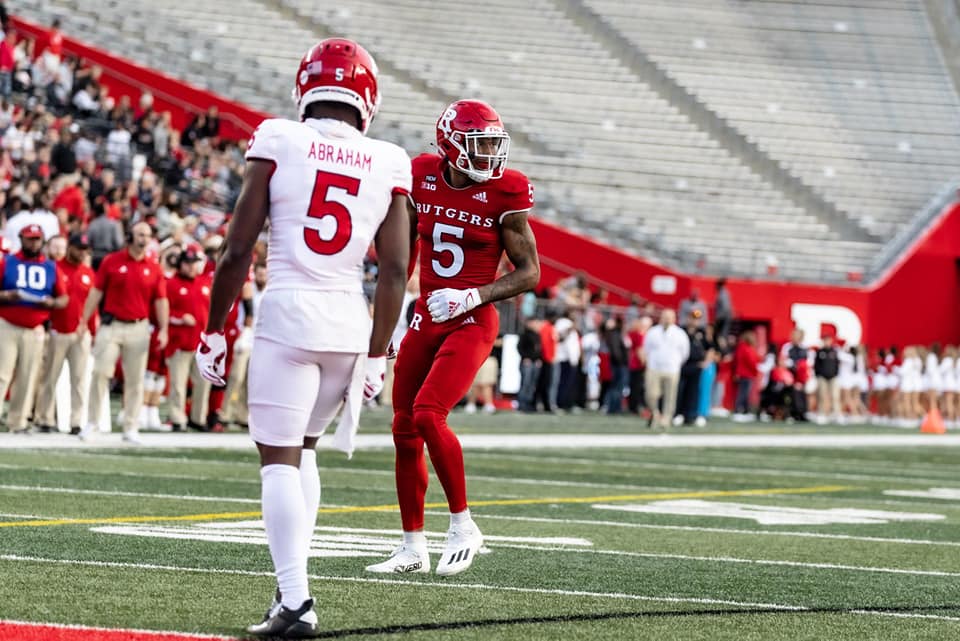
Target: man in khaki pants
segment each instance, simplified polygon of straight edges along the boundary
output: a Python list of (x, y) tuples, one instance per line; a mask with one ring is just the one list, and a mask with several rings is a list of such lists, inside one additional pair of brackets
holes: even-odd
[(139, 418), (143, 397), (143, 384), (150, 342), (150, 311), (153, 306), (158, 330), (158, 342), (161, 348), (166, 347), (169, 312), (165, 280), (157, 259), (147, 258), (146, 249), (152, 237), (152, 229), (146, 222), (134, 224), (129, 234), (127, 247), (104, 257), (96, 274), (95, 285), (87, 299), (78, 331), (84, 334), (89, 319), (103, 300), (103, 307), (100, 325), (93, 347), (94, 369), (90, 387), (88, 421), (79, 436), (86, 441), (92, 436), (100, 419), (103, 403), (108, 393), (108, 385), (118, 358), (122, 360), (124, 376), (124, 441), (139, 445)]
[(169, 407), (170, 421), (174, 431), (182, 431), (187, 423), (185, 408), (188, 377), (192, 384), (192, 398), (190, 420), (192, 426), (201, 427), (206, 423), (207, 400), (212, 384), (200, 375), (194, 357), (194, 352), (199, 342), (200, 333), (206, 322), (209, 309), (211, 282), (208, 276), (201, 275), (204, 256), (193, 248), (187, 248), (181, 252), (177, 259), (177, 272), (166, 280), (170, 310), (170, 334), (166, 361), (170, 376), (169, 395)]
[(654, 428), (669, 429), (675, 410), (681, 367), (688, 357), (690, 349), (690, 341), (687, 333), (676, 325), (676, 315), (673, 309), (664, 309), (661, 313), (660, 322), (648, 330), (644, 337), (643, 352), (646, 362), (645, 385), (646, 401), (652, 413), (650, 425)]
[(23, 433), (28, 431), (27, 419), (35, 398), (37, 372), (41, 364), (44, 336), (43, 323), (48, 319), (52, 308), (62, 309), (68, 302), (65, 285), (56, 264), (42, 254), (44, 239), (42, 228), (36, 224), (28, 224), (20, 232), (21, 251), (13, 255), (4, 256), (0, 262), (0, 382), (0, 405), (10, 388), (11, 396), (7, 424), (9, 431)]
[(66, 282), (68, 301), (67, 307), (52, 312), (50, 338), (47, 344), (44, 372), (41, 379), (38, 408), (38, 421), (42, 432), (56, 432), (55, 423), (56, 386), (65, 360), (69, 364), (71, 395), (70, 418), (71, 434), (78, 435), (84, 422), (84, 406), (87, 389), (85, 379), (91, 344), (89, 333), (78, 331), (86, 300), (94, 284), (95, 274), (87, 263), (90, 252), (90, 246), (86, 234), (76, 233), (70, 235), (65, 258), (56, 263)]

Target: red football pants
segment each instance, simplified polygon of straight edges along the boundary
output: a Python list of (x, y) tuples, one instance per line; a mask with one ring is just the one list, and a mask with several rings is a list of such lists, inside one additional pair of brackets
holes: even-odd
[(428, 481), (424, 450), (426, 444), (432, 464), (446, 495), (450, 513), (461, 512), (467, 508), (465, 476), (462, 449), (459, 441), (446, 422), (450, 411), (468, 392), (480, 367), (489, 355), (499, 330), (499, 317), (493, 305), (483, 305), (464, 315), (440, 324), (433, 323), (422, 299), (417, 302), (413, 319), (400, 347), (394, 375), (393, 397), (394, 417), (392, 428), (396, 452), (396, 484), (404, 532), (419, 530), (424, 526), (424, 499)]

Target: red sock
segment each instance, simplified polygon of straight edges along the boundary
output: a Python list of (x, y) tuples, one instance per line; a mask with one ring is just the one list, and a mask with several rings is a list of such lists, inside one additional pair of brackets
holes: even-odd
[(467, 507), (465, 475), (462, 448), (458, 439), (446, 423), (446, 415), (432, 411), (416, 410), (414, 414), (414, 423), (427, 445), (431, 461), (446, 495), (450, 512), (457, 513), (464, 511)]
[(208, 414), (219, 414), (223, 404), (225, 393), (225, 388), (221, 387), (216, 387), (211, 389), (209, 399)]
[(409, 414), (397, 413), (393, 425), (396, 456), (395, 470), (397, 491), (403, 530), (408, 532), (424, 529), (424, 499), (428, 483), (428, 474), (424, 452), (424, 440), (415, 431)]

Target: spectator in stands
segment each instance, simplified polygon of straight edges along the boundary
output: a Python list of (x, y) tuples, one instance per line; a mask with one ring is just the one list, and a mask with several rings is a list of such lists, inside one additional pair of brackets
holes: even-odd
[(726, 286), (726, 279), (722, 278), (716, 281), (716, 290), (714, 308), (714, 336), (717, 337), (729, 335), (732, 322), (735, 314), (732, 300), (729, 291)]
[(73, 147), (74, 141), (73, 134), (68, 127), (63, 127), (60, 132), (60, 139), (53, 147), (51, 151), (51, 161), (55, 174), (60, 181), (67, 182), (75, 180), (78, 169), (78, 163), (76, 154)]
[(632, 321), (628, 327), (627, 340), (629, 347), (628, 365), (629, 369), (629, 388), (628, 407), (630, 412), (636, 414), (640, 413), (645, 404), (644, 378), (645, 374), (645, 362), (643, 352), (643, 343), (645, 334), (653, 324), (651, 316), (642, 315)]
[(623, 406), (624, 392), (629, 380), (628, 357), (627, 348), (622, 329), (622, 321), (617, 317), (609, 317), (604, 323), (602, 337), (608, 355), (611, 378), (604, 397), (604, 407), (608, 415), (618, 414), (622, 412)]
[(550, 393), (553, 388), (556, 347), (556, 334), (554, 325), (557, 315), (553, 310), (547, 310), (546, 317), (540, 326), (541, 352), (541, 367), (537, 382), (535, 398), (543, 404), (544, 411), (551, 412), (556, 409), (556, 397)]
[(205, 123), (200, 129), (198, 133), (201, 139), (215, 138), (219, 137), (220, 131), (220, 119), (217, 106), (211, 105), (208, 109), (205, 119)]
[(647, 404), (652, 413), (650, 421), (650, 426), (668, 429), (675, 411), (680, 372), (683, 364), (688, 358), (690, 350), (690, 342), (686, 333), (676, 325), (676, 313), (670, 309), (664, 309), (661, 313), (659, 323), (648, 330), (644, 336), (643, 351), (646, 366), (645, 387)]
[(573, 409), (576, 398), (576, 393), (579, 367), (581, 355), (580, 338), (574, 322), (571, 317), (572, 313), (568, 310), (555, 322), (555, 330), (557, 337), (557, 343), (555, 359), (559, 368), (559, 380), (557, 396), (557, 407), (566, 411)]
[(699, 289), (694, 287), (691, 290), (688, 298), (684, 299), (681, 303), (679, 311), (679, 318), (683, 320), (686, 326), (686, 319), (693, 317), (697, 326), (702, 329), (708, 324), (708, 316), (706, 303), (700, 298)]
[(50, 335), (45, 356), (37, 418), (40, 424), (40, 431), (55, 432), (56, 385), (66, 360), (69, 367), (71, 397), (69, 422), (71, 435), (79, 435), (83, 422), (87, 389), (86, 374), (91, 345), (90, 333), (78, 331), (86, 299), (94, 284), (95, 274), (86, 263), (89, 256), (90, 247), (86, 235), (78, 233), (71, 235), (65, 258), (57, 263), (66, 283), (68, 303), (64, 308), (52, 311)]
[(131, 157), (131, 132), (125, 123), (121, 119), (114, 122), (114, 127), (107, 136), (106, 142), (107, 162), (116, 172), (121, 181), (129, 180), (131, 173), (130, 161)]
[(103, 202), (98, 202), (93, 208), (93, 219), (89, 225), (87, 233), (92, 252), (92, 267), (97, 270), (101, 262), (108, 254), (118, 251), (123, 245), (123, 234), (121, 225), (118, 221), (107, 218)]
[(750, 404), (753, 387), (758, 377), (760, 360), (756, 347), (756, 339), (753, 331), (749, 330), (740, 335), (734, 356), (734, 380), (737, 386), (734, 420), (740, 422), (750, 421), (753, 417), (750, 411)]
[(200, 375), (193, 354), (199, 341), (209, 308), (210, 280), (202, 275), (204, 256), (192, 247), (181, 252), (177, 258), (177, 271), (166, 283), (170, 310), (169, 323), (170, 327), (166, 361), (169, 373), (169, 408), (171, 424), (175, 431), (183, 431), (187, 425), (186, 398), (188, 378), (192, 387), (192, 399), (190, 417), (191, 424), (201, 430), (206, 423), (206, 400), (212, 385)]
[(10, 405), (7, 417), (7, 426), (10, 431), (24, 433), (28, 431), (28, 415), (34, 406), (37, 376), (41, 364), (44, 334), (40, 326), (49, 319), (51, 310), (63, 308), (69, 303), (65, 285), (56, 264), (43, 255), (44, 235), (42, 228), (36, 224), (29, 224), (19, 231), (21, 247), (15, 254), (5, 255), (0, 260), (0, 405), (10, 390)]
[(814, 372), (817, 379), (818, 397), (818, 420), (824, 422), (831, 416), (840, 416), (840, 389), (838, 377), (839, 371), (839, 353), (834, 344), (834, 338), (830, 333), (822, 338), (822, 346), (817, 350), (815, 359)]
[(101, 91), (100, 85), (96, 82), (84, 83), (75, 93), (71, 101), (76, 114), (80, 118), (89, 118), (99, 116), (101, 111), (100, 95)]
[(156, 121), (152, 132), (153, 140), (153, 154), (155, 158), (162, 159), (166, 159), (170, 152), (170, 143), (172, 131), (172, 113), (166, 110)]
[(5, 99), (9, 99), (12, 93), (13, 79), (16, 64), (15, 55), (16, 33), (13, 29), (5, 30), (5, 36), (0, 44), (0, 95)]
[(536, 411), (536, 393), (542, 362), (541, 339), (540, 329), (543, 321), (529, 316), (524, 322), (524, 328), (519, 337), (517, 347), (521, 361), (520, 366), (521, 383), (517, 398), (519, 411), (530, 412)]
[(698, 421), (700, 379), (702, 371), (706, 364), (708, 346), (705, 328), (700, 326), (699, 319), (692, 315), (687, 318), (685, 330), (688, 337), (690, 346), (688, 356), (681, 368), (680, 373), (676, 416), (673, 417), (674, 425), (695, 424), (700, 428), (706, 421)]
[(58, 263), (58, 267), (62, 267), (59, 263), (66, 257), (68, 249), (67, 244), (67, 239), (63, 236), (58, 234), (58, 235), (52, 237), (47, 241), (46, 248), (47, 257), (57, 263)]
[(152, 239), (152, 229), (145, 223), (141, 222), (132, 226), (128, 239), (128, 248), (107, 255), (97, 270), (95, 286), (87, 299), (79, 331), (85, 331), (87, 322), (102, 301), (101, 325), (93, 346), (94, 372), (90, 388), (88, 422), (81, 434), (81, 438), (89, 438), (99, 421), (103, 402), (107, 396), (109, 379), (113, 374), (118, 355), (122, 360), (124, 375), (124, 441), (139, 444), (139, 418), (150, 339), (150, 328), (148, 322), (150, 307), (154, 307), (158, 328), (158, 342), (162, 350), (166, 346), (169, 312), (165, 282), (160, 267), (155, 259), (148, 258), (146, 250)]

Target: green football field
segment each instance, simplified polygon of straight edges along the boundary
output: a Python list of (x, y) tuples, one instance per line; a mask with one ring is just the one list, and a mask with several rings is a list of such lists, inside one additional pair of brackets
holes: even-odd
[[(875, 428), (715, 424), (691, 434), (772, 435), (783, 437), (783, 447), (684, 446), (682, 433), (672, 447), (591, 448), (589, 435), (576, 448), (551, 448), (551, 435), (644, 433), (641, 423), (631, 419), (509, 415), (467, 417), (457, 414), (450, 423), (465, 435), (492, 435), (497, 445), (465, 451), (472, 511), (486, 538), (486, 550), (468, 571), (455, 577), (369, 575), (364, 566), (387, 555), (399, 539), (390, 449), (359, 450), (352, 460), (328, 449), (320, 453), (323, 499), (310, 560), (311, 585), (326, 638), (465, 640), (514, 639), (758, 639), (960, 639), (960, 450), (949, 435), (915, 444), (913, 433)], [(170, 446), (51, 448), (66, 437), (22, 436), (22, 446), (0, 449), (0, 620), (243, 637), (243, 627), (261, 618), (275, 586), (259, 513), (259, 475), (253, 447), (184, 449), (173, 434), (154, 436)], [(441, 549), (448, 519), (440, 486), (431, 474), (426, 527), (433, 552)], [(791, 443), (795, 434), (815, 438), (832, 434), (856, 435), (856, 446), (840, 449)], [(511, 434), (542, 434), (544, 448), (515, 448)], [(368, 413), (363, 431), (387, 434), (387, 414)], [(878, 436), (904, 438), (903, 445), (871, 446)], [(0, 626), (1, 639), (30, 638)]]

